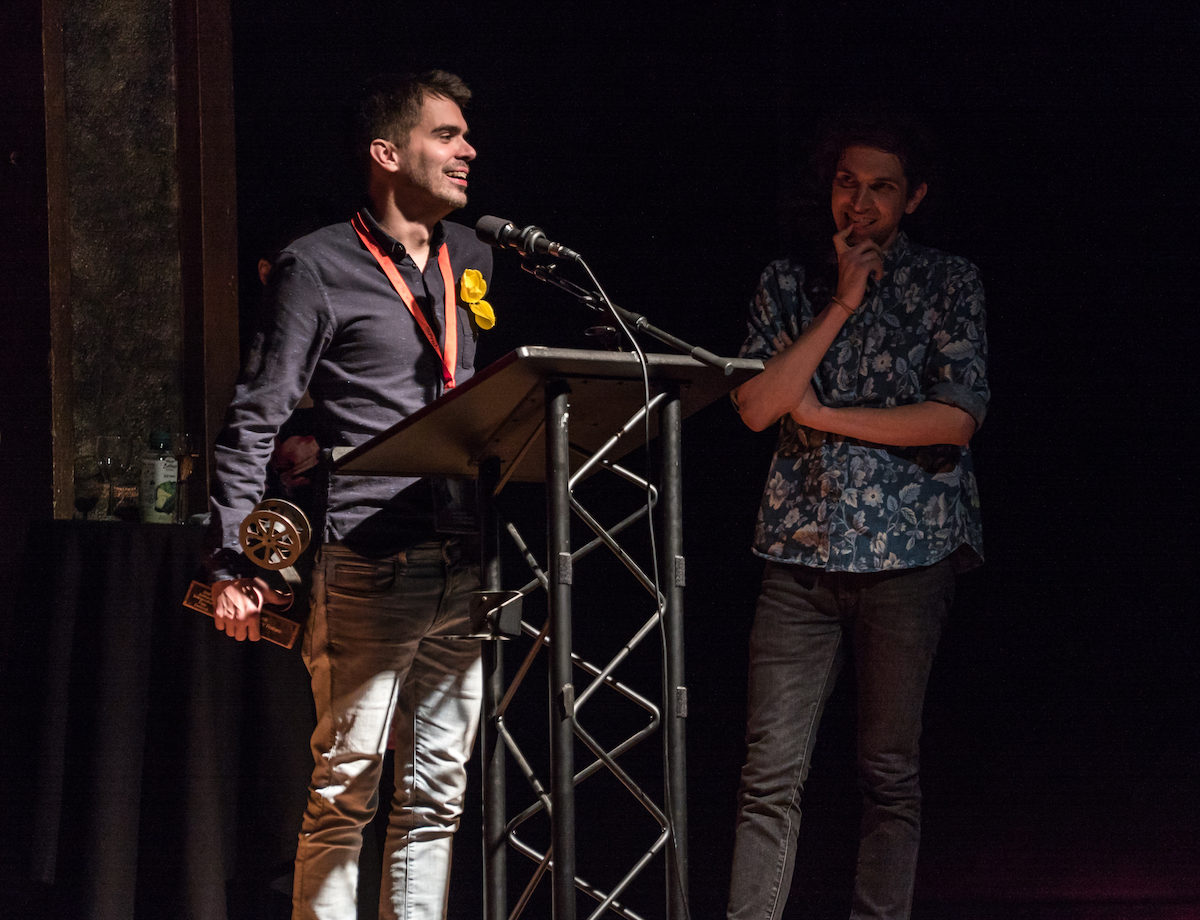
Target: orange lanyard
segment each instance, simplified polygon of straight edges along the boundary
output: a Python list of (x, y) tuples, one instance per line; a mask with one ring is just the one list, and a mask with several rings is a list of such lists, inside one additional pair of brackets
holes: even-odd
[(452, 389), (455, 385), (455, 369), (457, 361), (457, 309), (452, 268), (450, 264), (447, 246), (443, 243), (439, 249), (437, 258), (444, 285), (445, 338), (446, 344), (443, 350), (423, 311), (419, 309), (412, 293), (390, 256), (382, 251), (369, 232), (360, 214), (355, 214), (352, 225), (363, 244), (374, 257), (397, 292), (441, 361), (445, 389)]

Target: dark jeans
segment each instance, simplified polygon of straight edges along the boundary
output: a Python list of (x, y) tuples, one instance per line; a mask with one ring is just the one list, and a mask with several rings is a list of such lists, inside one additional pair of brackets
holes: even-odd
[(482, 690), (481, 642), (462, 637), (470, 629), (469, 600), (479, 584), (478, 570), (456, 541), (422, 543), (383, 560), (361, 557), (342, 545), (323, 545), (316, 560), (312, 591), (313, 603), (304, 645), (318, 719), (311, 743), (315, 763), (297, 853), (293, 892), (293, 920), (350, 920), (357, 916), (358, 863), (364, 829), (377, 809), (379, 781), (391, 732), (395, 741), (395, 789), (386, 837), (379, 917), (388, 920), (444, 920), (449, 887), (452, 840), (459, 823), (467, 782), (467, 766), (479, 722)]
[(852, 920), (909, 918), (920, 832), (919, 741), (924, 694), (936, 648), (954, 593), (954, 572), (947, 561), (929, 567), (867, 574), (831, 573), (795, 565), (767, 563), (751, 636), (746, 766), (742, 770), (728, 917), (732, 920), (779, 920), (790, 891), (801, 812), (800, 802), (820, 717), (849, 650), (854, 657), (857, 680), (858, 777), (863, 796), (863, 812)]

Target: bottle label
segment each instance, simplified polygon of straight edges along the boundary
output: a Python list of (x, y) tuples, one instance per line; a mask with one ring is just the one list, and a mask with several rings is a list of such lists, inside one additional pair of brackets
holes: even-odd
[(141, 517), (144, 523), (173, 523), (175, 519), (178, 463), (172, 456), (153, 458), (148, 458), (143, 461), (142, 477), (140, 492)]

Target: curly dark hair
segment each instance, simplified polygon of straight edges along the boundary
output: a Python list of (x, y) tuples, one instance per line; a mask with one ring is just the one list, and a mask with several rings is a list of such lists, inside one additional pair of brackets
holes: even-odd
[(895, 155), (902, 165), (910, 194), (922, 184), (931, 182), (935, 176), (935, 155), (933, 142), (924, 127), (915, 120), (903, 116), (881, 115), (857, 115), (842, 117), (823, 125), (819, 132), (813, 156), (813, 165), (818, 183), (824, 190), (831, 187), (840, 158), (846, 149), (853, 146), (873, 147)]

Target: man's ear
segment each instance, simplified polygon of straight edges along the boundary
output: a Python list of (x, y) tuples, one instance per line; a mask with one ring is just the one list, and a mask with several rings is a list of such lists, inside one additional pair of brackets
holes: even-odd
[(372, 161), (388, 172), (395, 172), (399, 169), (398, 152), (394, 144), (386, 140), (377, 138), (372, 141), (369, 150), (369, 155)]
[(912, 195), (910, 196), (905, 208), (905, 214), (911, 214), (916, 210), (928, 191), (928, 187), (926, 183), (921, 183), (914, 191)]

